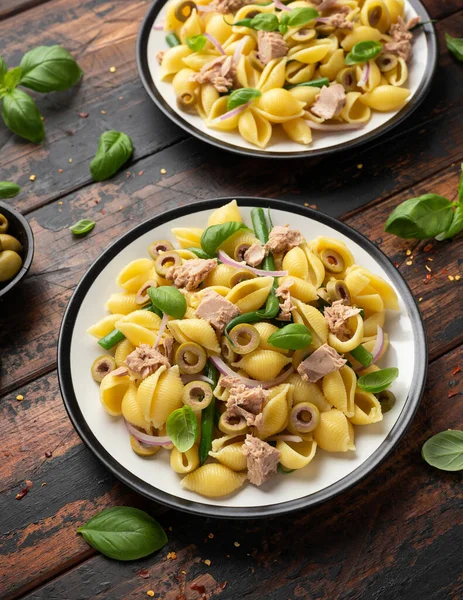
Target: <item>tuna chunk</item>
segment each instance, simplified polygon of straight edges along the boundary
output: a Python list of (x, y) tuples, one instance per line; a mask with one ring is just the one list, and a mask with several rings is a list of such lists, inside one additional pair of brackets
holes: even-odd
[(342, 340), (348, 338), (349, 331), (347, 327), (347, 319), (360, 313), (360, 309), (345, 305), (341, 299), (333, 302), (331, 306), (325, 308), (324, 315), (329, 327), (330, 331), (340, 339)]
[(232, 415), (244, 417), (248, 426), (260, 426), (262, 421), (262, 416), (261, 414), (264, 402), (267, 398), (268, 394), (260, 385), (251, 388), (241, 384), (231, 386), (230, 395), (227, 401), (227, 411)]
[(181, 265), (170, 267), (167, 272), (166, 279), (173, 282), (173, 285), (178, 288), (184, 288), (188, 291), (194, 291), (204, 281), (209, 273), (217, 266), (217, 259), (193, 259), (187, 261)]
[(325, 344), (320, 347), (300, 364), (297, 370), (303, 380), (314, 383), (326, 375), (340, 369), (348, 362), (340, 356), (335, 349), (326, 344)]
[(412, 18), (407, 24), (402, 17), (399, 17), (397, 23), (391, 25), (389, 33), (392, 39), (392, 42), (387, 42), (384, 46), (384, 52), (388, 52), (396, 55), (408, 62), (412, 56), (412, 44), (411, 42), (413, 35), (409, 30), (420, 22), (420, 17)]
[(160, 66), (161, 65), (162, 65), (163, 58), (167, 50), (161, 50), (156, 53), (156, 59)]
[(121, 366), (110, 372), (111, 375), (114, 376), (125, 376), (129, 374), (129, 372), (127, 368), (123, 366)]
[(270, 233), (269, 239), (265, 246), (271, 253), (278, 254), (285, 253), (295, 247), (299, 246), (304, 240), (302, 234), (297, 230), (288, 228), (290, 226), (274, 226)]
[(126, 357), (125, 363), (129, 370), (135, 375), (143, 379), (156, 372), (158, 368), (164, 365), (168, 368), (170, 367), (169, 360), (157, 350), (147, 344), (142, 344)]
[(212, 84), (219, 93), (226, 93), (234, 86), (235, 76), (234, 69), (232, 63), (232, 56), (220, 56), (202, 67), (199, 73), (194, 74), (191, 78), (192, 81), (195, 81), (201, 84), (208, 83)]
[(291, 312), (296, 308), (293, 304), (291, 299), (290, 290), (291, 286), (295, 283), (293, 279), (288, 279), (277, 288), (275, 292), (276, 296), (280, 299), (280, 313), (277, 319), (283, 321), (291, 321), (292, 317)]
[(328, 120), (340, 114), (346, 103), (346, 96), (344, 88), (340, 83), (330, 85), (329, 87), (324, 86), (310, 110), (315, 115), (326, 120)]
[(353, 30), (353, 22), (346, 20), (346, 15), (350, 13), (350, 8), (345, 5), (342, 6), (336, 7), (335, 12), (328, 16), (328, 20), (327, 24), (335, 28)]
[(274, 32), (270, 32), (259, 30), (258, 33), (258, 55), (261, 62), (266, 65), (274, 59), (286, 56), (288, 52), (288, 48), (285, 41), (280, 33)]
[(174, 356), (173, 352), (174, 346), (175, 341), (173, 337), (165, 337), (160, 340), (159, 345), (160, 352), (167, 358), (168, 362), (172, 364), (174, 360)]
[(227, 375), (220, 378), (220, 384), (225, 388), (229, 389), (229, 390), (233, 387), (239, 386), (242, 385), (242, 379), (238, 376), (233, 376)]
[(269, 444), (253, 436), (248, 434), (245, 440), (242, 449), (242, 453), (247, 457), (248, 478), (251, 483), (259, 486), (267, 480), (275, 473), (276, 473), (280, 457), (280, 452)]
[(258, 242), (256, 242), (249, 247), (244, 254), (244, 259), (246, 263), (252, 267), (257, 267), (263, 260), (266, 257), (267, 253), (266, 249), (263, 245)]
[(223, 332), (227, 324), (235, 317), (242, 312), (232, 303), (213, 290), (206, 289), (203, 294), (201, 302), (196, 310), (196, 316), (207, 321), (218, 331)]
[(252, 0), (216, 0), (214, 3), (214, 7), (216, 11), (224, 14), (233, 13), (237, 11), (242, 7), (248, 4), (252, 3)]

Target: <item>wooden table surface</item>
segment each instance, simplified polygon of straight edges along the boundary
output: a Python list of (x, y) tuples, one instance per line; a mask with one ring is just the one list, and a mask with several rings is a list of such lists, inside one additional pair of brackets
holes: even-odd
[[(27, 50), (38, 45), (62, 44), (74, 54), (86, 74), (80, 86), (69, 91), (40, 96), (38, 104), (45, 121), (47, 140), (39, 147), (20, 140), (0, 125), (0, 180), (16, 181), (24, 189), (11, 203), (27, 216), (35, 235), (36, 253), (30, 273), (18, 291), (1, 304), (0, 440), (1, 597), (51, 600), (145, 598), (148, 589), (164, 600), (195, 600), (204, 585), (206, 598), (239, 599), (445, 600), (463, 598), (463, 535), (461, 474), (433, 470), (419, 456), (425, 439), (446, 428), (463, 428), (463, 282), (447, 278), (463, 272), (463, 235), (423, 251), (426, 243), (404, 242), (383, 232), (384, 221), (394, 206), (407, 198), (431, 191), (455, 199), (463, 151), (463, 66), (448, 53), (443, 42), (444, 31), (463, 37), (463, 7), (460, 0), (424, 0), (439, 33), (440, 61), (432, 90), (422, 106), (401, 126), (369, 146), (329, 158), (279, 162), (241, 157), (212, 148), (186, 135), (155, 108), (142, 87), (135, 65), (135, 43), (139, 25), (150, 4), (147, 0), (0, 0), (0, 54), (14, 67)], [(178, 205), (223, 195), (259, 195), (318, 205), (319, 210), (339, 217), (374, 241), (396, 264), (419, 300), (428, 335), (430, 364), (427, 390), (416, 418), (404, 438), (383, 465), (352, 490), (314, 509), (263, 521), (222, 521), (202, 518), (170, 510), (139, 497), (109, 474), (77, 437), (64, 409), (57, 382), (56, 347), (59, 326), (67, 303), (79, 279), (104, 248), (137, 223)], [(168, 533), (169, 543), (160, 552), (136, 563), (117, 563), (98, 554), (76, 534), (76, 528), (103, 508), (123, 504), (141, 507), (157, 517)], [(136, 153), (127, 169), (106, 183), (91, 183), (89, 167), (100, 133), (108, 129), (122, 130), (133, 138)], [(98, 222), (91, 235), (77, 241), (67, 227), (82, 217)], [(35, 485), (21, 501), (15, 497), (29, 479)], [(148, 569), (149, 578), (142, 578), (139, 569)]]

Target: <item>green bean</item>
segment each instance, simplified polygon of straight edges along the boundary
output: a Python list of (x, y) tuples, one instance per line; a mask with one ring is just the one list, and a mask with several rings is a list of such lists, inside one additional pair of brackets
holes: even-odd
[[(214, 395), (212, 400), (208, 406), (201, 412), (201, 437), (199, 447), (199, 455), (200, 465), (202, 465), (207, 459), (212, 446), (213, 432), (214, 432), (215, 408), (216, 401)], [(206, 377), (207, 377), (213, 381), (212, 387), (213, 391), (217, 385), (219, 376), (218, 371), (214, 365), (209, 360), (206, 365), (205, 372)]]
[(182, 45), (179, 39), (175, 33), (170, 33), (165, 37), (167, 44), (171, 47)]
[(366, 367), (370, 366), (373, 362), (373, 358), (372, 354), (368, 351), (361, 345), (350, 351), (351, 356), (357, 360), (361, 364)]
[[(263, 244), (267, 243), (269, 238), (269, 231), (265, 216), (264, 209), (260, 207), (256, 207), (251, 210), (251, 218), (254, 229), (255, 234), (259, 241)], [(270, 254), (265, 257), (262, 263), (262, 269), (271, 271), (275, 269), (275, 264), (273, 256)]]
[[(106, 350), (110, 349), (120, 342), (125, 339), (124, 334), (116, 329), (114, 329), (109, 333), (105, 336), (98, 340), (99, 345)], [(148, 305), (140, 310), (147, 310), (156, 314), (162, 319), (163, 313), (156, 307), (152, 304)]]

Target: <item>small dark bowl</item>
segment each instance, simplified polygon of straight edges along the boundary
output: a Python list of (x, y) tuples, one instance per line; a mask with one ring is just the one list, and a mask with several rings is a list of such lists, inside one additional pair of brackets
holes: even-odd
[(11, 280), (6, 282), (0, 282), (0, 298), (6, 296), (26, 275), (31, 265), (34, 252), (34, 240), (32, 230), (27, 220), (18, 212), (9, 205), (0, 201), (0, 213), (6, 217), (9, 223), (9, 227), (7, 233), (13, 236), (19, 240), (23, 247), (23, 251), (21, 257), (23, 261), (22, 267), (15, 277)]

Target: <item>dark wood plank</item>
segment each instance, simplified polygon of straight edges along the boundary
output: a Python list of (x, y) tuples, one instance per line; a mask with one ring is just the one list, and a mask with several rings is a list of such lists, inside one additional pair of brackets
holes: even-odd
[[(54, 2), (54, 11), (46, 11), (46, 5), (37, 9), (38, 32), (29, 43), (64, 43), (79, 58), (86, 75), (78, 88), (58, 94), (50, 94), (39, 99), (39, 105), (44, 115), (48, 134), (47, 140), (41, 148), (23, 142), (0, 127), (0, 147), (4, 146), (2, 178), (14, 180), (25, 188), (13, 202), (22, 211), (30, 211), (90, 183), (89, 163), (94, 155), (100, 133), (106, 129), (117, 128), (132, 136), (135, 146), (135, 161), (185, 138), (185, 134), (162, 115), (144, 91), (136, 71), (134, 48), (139, 23), (147, 8), (146, 0), (108, 5), (104, 0), (87, 0), (83, 3), (60, 0)], [(287, 161), (272, 163), (270, 182), (289, 181), (302, 192), (309, 194), (326, 193), (327, 197), (338, 196), (348, 183), (352, 195), (357, 197), (357, 206), (366, 201), (364, 181), (356, 171), (356, 158), (362, 158), (367, 166), (377, 164), (376, 171), (390, 174), (391, 169), (399, 184), (401, 169), (409, 166), (409, 181), (435, 173), (437, 169), (460, 157), (459, 149), (462, 143), (463, 119), (460, 108), (460, 99), (463, 95), (463, 80), (460, 76), (461, 65), (448, 54), (442, 38), (445, 30), (459, 31), (463, 26), (463, 11), (438, 23), (441, 51), (440, 64), (431, 94), (416, 113), (389, 136), (389, 154), (382, 163), (372, 160), (376, 152), (370, 144), (366, 150), (346, 153), (337, 158), (336, 178), (333, 178), (333, 163), (330, 157), (321, 162), (317, 159), (293, 161), (289, 170)], [(223, 181), (216, 182), (227, 189), (234, 180), (228, 172), (255, 174), (261, 170), (262, 161), (215, 151), (213, 157), (225, 166)], [(24, 51), (23, 41), (29, 26), (25, 14), (10, 20), (14, 27), (0, 24), (0, 36), (7, 36), (8, 59), (16, 65)], [(204, 163), (211, 156), (200, 142), (193, 142), (192, 152), (202, 155)], [(392, 193), (389, 176), (385, 186), (369, 190), (375, 196)], [(420, 157), (427, 168), (416, 170), (411, 167)], [(309, 179), (306, 172), (316, 165), (319, 176)], [(448, 136), (442, 136), (443, 127), (452, 133)], [(90, 114), (85, 120), (78, 116), (81, 112)], [(109, 73), (110, 66), (116, 66), (116, 73)], [(37, 175), (34, 182), (28, 181), (31, 174)], [(395, 142), (400, 148), (399, 156), (395, 151)], [(385, 142), (383, 137), (379, 142), (382, 149)]]
[[(184, 593), (189, 600), (197, 597), (190, 585), (201, 577), (206, 590), (226, 599), (246, 598), (261, 600), (264, 587), (267, 598), (339, 598), (343, 600), (395, 600), (399, 597), (409, 600), (456, 598), (463, 589), (462, 568), (463, 530), (459, 514), (462, 500), (461, 475), (434, 470), (421, 460), (420, 448), (428, 436), (447, 428), (462, 428), (463, 370), (453, 376), (454, 367), (463, 364), (462, 346), (431, 364), (426, 394), (410, 430), (383, 465), (354, 489), (315, 509), (280, 518), (242, 522), (210, 520), (168, 510), (159, 520), (168, 531), (169, 543), (161, 552), (144, 560), (125, 564), (96, 556), (30, 594), (29, 599), (139, 598), (152, 588), (160, 599), (173, 600)], [(13, 598), (94, 554), (74, 532), (76, 528), (103, 507), (121, 504), (141, 506), (155, 515), (157, 508), (116, 482), (78, 441), (60, 401), (55, 372), (24, 388), (25, 399), (19, 404), (12, 396), (2, 398), (0, 404), (7, 427), (2, 452), (13, 448), (11, 459), (6, 457), (14, 472), (0, 496), (0, 510), (4, 516), (3, 563), (4, 578), (2, 588), (5, 597)], [(25, 440), (21, 479), (32, 479), (35, 487), (19, 502), (14, 495), (23, 487), (20, 480), (11, 488), (11, 480), (21, 475), (14, 465), (18, 436)], [(145, 580), (136, 575), (140, 568), (147, 568), (152, 576)], [(50, 459), (43, 461), (42, 450), (57, 447)], [(176, 560), (167, 560), (167, 552), (176, 551)], [(203, 562), (206, 558), (212, 561), (210, 568)], [(223, 591), (219, 585), (228, 582)]]
[[(227, 167), (215, 155), (216, 151), (205, 146), (203, 155), (194, 154), (195, 141), (190, 140), (139, 163), (139, 167), (152, 175), (148, 183), (145, 175), (132, 174), (128, 179), (120, 177), (105, 185), (87, 188), (64, 200), (63, 206), (55, 202), (31, 214), (30, 218), (37, 246), (37, 253), (29, 276), (13, 297), (5, 300), (0, 337), (8, 349), (1, 364), (0, 389), (9, 390), (53, 368), (56, 360), (56, 342), (61, 319), (73, 288), (89, 265), (110, 242), (147, 217), (195, 199), (223, 194), (281, 196), (293, 185), (291, 175), (279, 182), (272, 178), (272, 163), (262, 163), (258, 175), (240, 173), (231, 181)], [(423, 297), (432, 358), (462, 342), (463, 336), (463, 321), (455, 315), (461, 314), (462, 296), (453, 293), (463, 282), (450, 282), (444, 274), (425, 284), (424, 255), (419, 254), (413, 266), (402, 265), (402, 270), (417, 297)], [(394, 206), (408, 197), (432, 191), (453, 198), (458, 184), (459, 167), (455, 165), (436, 176), (350, 218), (346, 221), (373, 239), (392, 260), (401, 263), (405, 260), (405, 249), (414, 245), (383, 233), (384, 222)], [(435, 245), (436, 253), (429, 264), (437, 274), (446, 267), (450, 275), (457, 275), (461, 267), (460, 260), (463, 236), (453, 241)], [(91, 235), (79, 240), (74, 239), (66, 227), (83, 217), (95, 219), (97, 225)], [(343, 213), (349, 205), (320, 200), (320, 196), (290, 195), (297, 203), (316, 202), (322, 211)], [(389, 179), (385, 172), (382, 177), (372, 180), (375, 185)], [(167, 171), (165, 179), (159, 173), (164, 166)], [(202, 164), (206, 155), (207, 166)], [(442, 305), (448, 309), (442, 313)]]
[(38, 5), (49, 1), (50, 0), (0, 0), (0, 20), (2, 20), (24, 11), (31, 9), (38, 6)]

